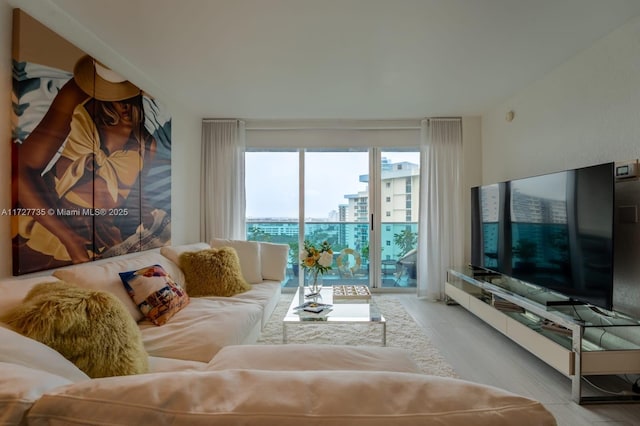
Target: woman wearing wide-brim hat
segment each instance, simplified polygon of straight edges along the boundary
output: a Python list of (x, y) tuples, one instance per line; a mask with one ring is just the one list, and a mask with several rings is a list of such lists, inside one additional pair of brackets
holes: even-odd
[(103, 101), (121, 101), (127, 99), (133, 98), (141, 94), (141, 90), (136, 86), (115, 72), (98, 61), (87, 55), (83, 55), (76, 63), (74, 67), (74, 79), (76, 83), (86, 94), (95, 99)]
[[(59, 266), (64, 264), (85, 262), (99, 256), (101, 252), (121, 242), (123, 238), (121, 228), (115, 225), (113, 215), (64, 215), (59, 212), (95, 212), (97, 208), (110, 211), (123, 205), (132, 190), (139, 191), (139, 177), (146, 157), (155, 150), (155, 142), (144, 126), (141, 92), (139, 88), (86, 54), (78, 60), (74, 68), (74, 76), (61, 88), (41, 122), (24, 141), (19, 151), (19, 203), (21, 207), (48, 213), (20, 218), (18, 229), (21, 256), (27, 256), (35, 270)], [(64, 142), (59, 158), (48, 173), (42, 173)], [(137, 226), (122, 219), (128, 229)]]

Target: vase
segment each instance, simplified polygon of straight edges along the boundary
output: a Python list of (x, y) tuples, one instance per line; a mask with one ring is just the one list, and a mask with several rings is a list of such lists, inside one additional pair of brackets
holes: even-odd
[(322, 288), (323, 284), (323, 275), (318, 270), (312, 269), (308, 272), (307, 282), (310, 293), (319, 293)]

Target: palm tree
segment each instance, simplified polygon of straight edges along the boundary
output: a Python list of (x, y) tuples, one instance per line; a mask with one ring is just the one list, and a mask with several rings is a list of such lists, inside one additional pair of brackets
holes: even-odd
[(258, 226), (253, 226), (250, 230), (248, 240), (253, 241), (264, 241), (268, 242), (271, 241), (271, 235), (267, 233), (262, 229)]
[(394, 234), (394, 241), (395, 245), (399, 247), (401, 251), (399, 257), (402, 257), (415, 247), (417, 240), (417, 234), (409, 229), (405, 229), (399, 233)]

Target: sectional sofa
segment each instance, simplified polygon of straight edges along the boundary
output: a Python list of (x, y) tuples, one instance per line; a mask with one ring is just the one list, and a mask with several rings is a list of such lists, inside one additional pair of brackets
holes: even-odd
[[(54, 270), (51, 275), (0, 280), (0, 317), (22, 303), (30, 289), (43, 282), (52, 283), (59, 280), (115, 296), (137, 324), (148, 359), (148, 372), (111, 377), (92, 378), (53, 349), (0, 323), (0, 425), (144, 425), (297, 425), (301, 424), (326, 425), (464, 425), (554, 425), (555, 419), (540, 403), (499, 389), (459, 380), (422, 375), (405, 351), (396, 348), (352, 347), (333, 345), (256, 345), (260, 332), (279, 301), (289, 246), (245, 241), (215, 240), (210, 242), (171, 247)], [(161, 326), (144, 318), (122, 284), (119, 273), (159, 264), (179, 283), (184, 283), (185, 277), (180, 265), (180, 254), (209, 248), (232, 247), (238, 254), (243, 278), (253, 285), (251, 290), (229, 297), (191, 297), (188, 304)]]

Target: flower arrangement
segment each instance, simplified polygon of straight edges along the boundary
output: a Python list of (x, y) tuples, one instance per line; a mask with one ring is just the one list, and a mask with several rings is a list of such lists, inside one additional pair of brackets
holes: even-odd
[(306, 239), (303, 248), (300, 252), (300, 258), (302, 267), (307, 270), (312, 271), (314, 275), (323, 274), (330, 269), (333, 262), (333, 252), (330, 244), (326, 241), (324, 241), (317, 247)]

